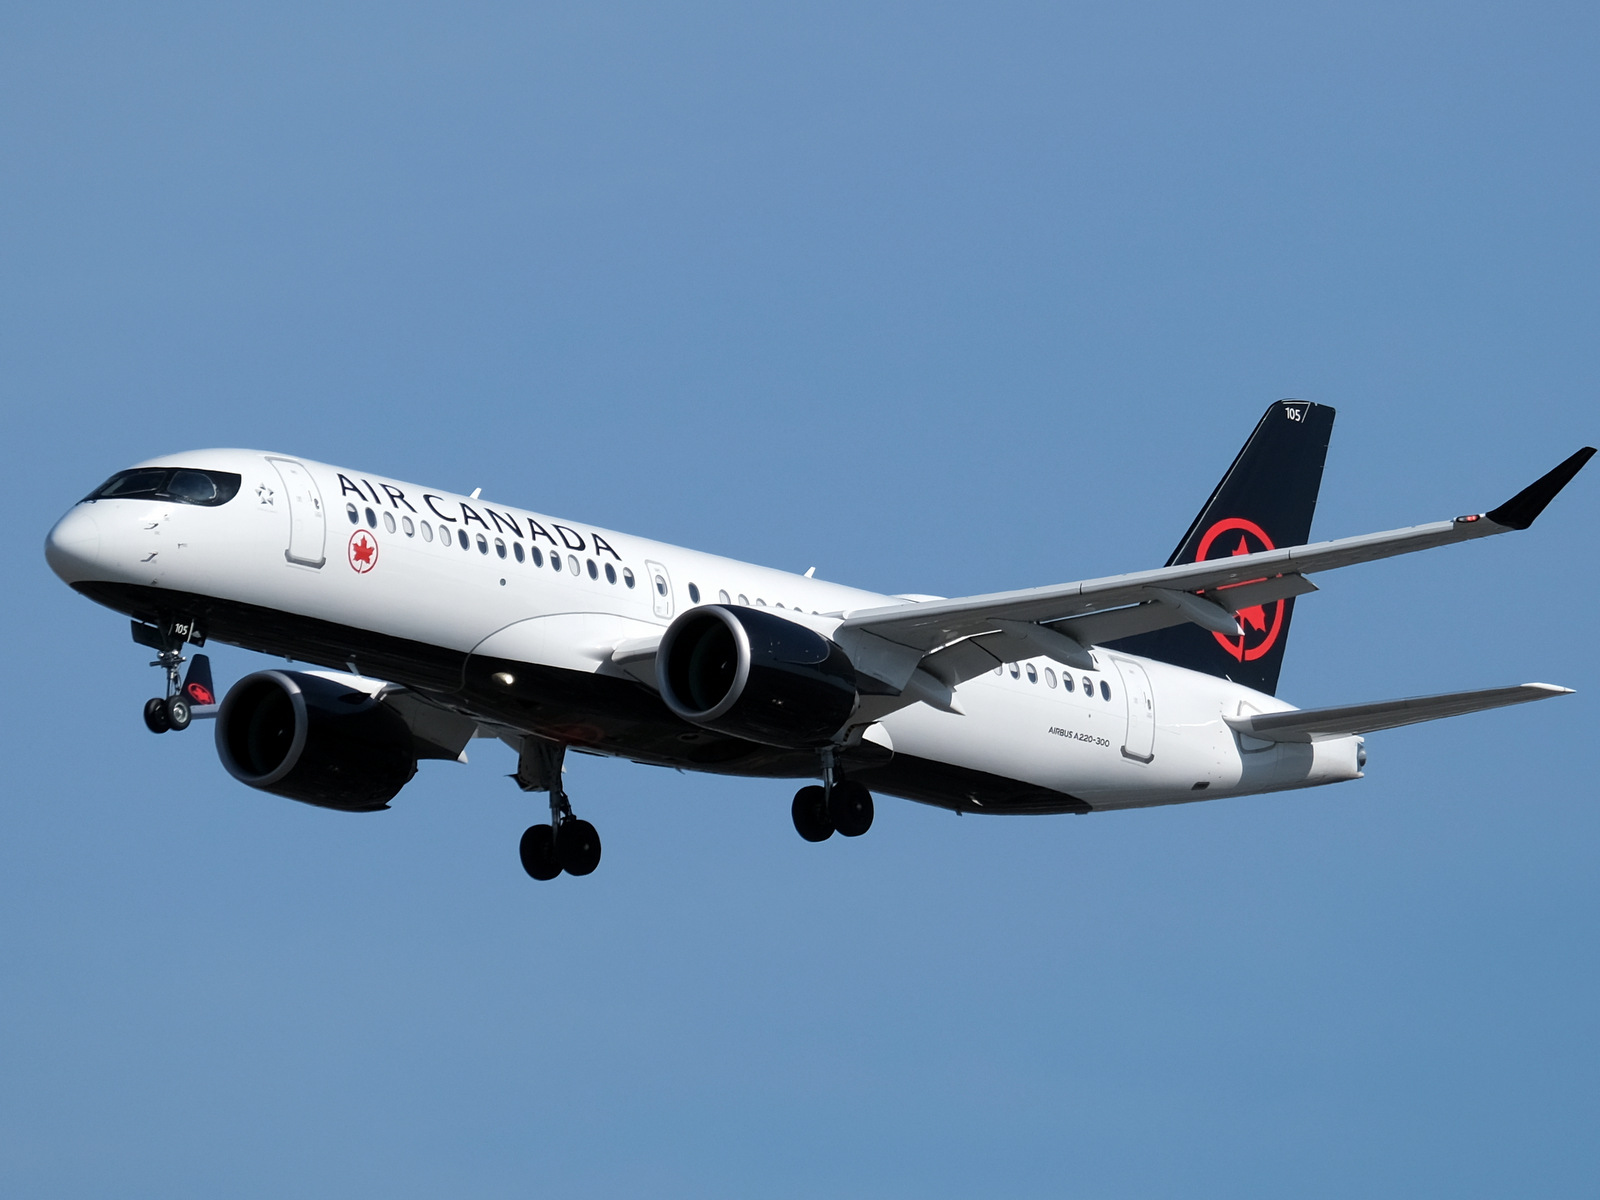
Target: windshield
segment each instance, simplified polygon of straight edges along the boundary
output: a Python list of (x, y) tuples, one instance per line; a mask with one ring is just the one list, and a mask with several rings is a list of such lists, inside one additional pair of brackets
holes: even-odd
[(206, 506), (220, 506), (236, 496), (241, 484), (241, 476), (235, 473), (199, 470), (188, 468), (138, 468), (117, 473), (85, 499), (90, 501), (104, 499), (148, 499)]

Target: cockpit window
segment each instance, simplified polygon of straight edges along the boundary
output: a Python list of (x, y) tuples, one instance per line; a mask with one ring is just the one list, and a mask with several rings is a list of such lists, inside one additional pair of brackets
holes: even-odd
[(219, 506), (226, 503), (236, 495), (241, 485), (241, 476), (235, 473), (178, 468), (139, 468), (118, 473), (89, 496), (87, 500), (122, 498), (159, 500), (204, 506)]

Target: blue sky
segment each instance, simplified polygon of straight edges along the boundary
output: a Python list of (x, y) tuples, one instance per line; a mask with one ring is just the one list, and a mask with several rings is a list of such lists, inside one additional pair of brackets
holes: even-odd
[[(706, 778), (579, 758), (569, 786), (606, 841), (595, 876), (536, 886), (519, 871), (514, 844), (538, 810), (509, 783), (510, 752), (480, 744), (469, 767), (429, 763), (387, 814), (318, 811), (234, 785), (201, 734), (151, 738), (137, 712), (159, 681), (121, 619), (71, 594), (42, 562), (49, 523), (115, 468), (172, 449), (233, 444), (300, 453), (887, 591), (959, 595), (1159, 565), (1266, 404), (1299, 395), (1340, 410), (1314, 533), (1333, 537), (1489, 508), (1600, 432), (1597, 392), (1597, 18), (1593, 5), (410, 6), (327, 4), (256, 10), (180, 5), (13, 6), (0, 14), (0, 377), (13, 561), (5, 590), (12, 683), (0, 701), (0, 1189), (29, 1196), (613, 1196), (1272, 1196), (1573, 1194), (1596, 1175), (1596, 834), (1595, 468), (1527, 534), (1338, 573), (1299, 606), (1280, 691), (1307, 706), (1539, 679), (1578, 687), (1576, 697), (1371, 737), (1368, 779), (1314, 792), (1084, 818), (976, 819), (884, 799), (869, 837), (807, 846), (789, 827), (787, 784)], [(263, 660), (216, 647), (222, 684)]]

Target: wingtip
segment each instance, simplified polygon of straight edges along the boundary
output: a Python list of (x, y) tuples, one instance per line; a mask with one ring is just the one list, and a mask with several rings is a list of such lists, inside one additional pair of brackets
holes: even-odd
[(1521, 685), (1525, 688), (1540, 690), (1552, 696), (1561, 695), (1575, 694), (1576, 689), (1540, 682), (1532, 682)]
[(1555, 497), (1576, 475), (1596, 452), (1596, 448), (1586, 446), (1570, 456), (1555, 468), (1503, 504), (1485, 514), (1488, 520), (1507, 528), (1518, 530), (1527, 529)]

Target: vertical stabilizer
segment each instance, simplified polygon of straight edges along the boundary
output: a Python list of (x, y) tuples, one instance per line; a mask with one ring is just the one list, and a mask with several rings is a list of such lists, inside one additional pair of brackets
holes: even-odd
[[(1303, 544), (1308, 541), (1335, 414), (1334, 408), (1298, 400), (1282, 400), (1271, 405), (1169, 559), (1168, 566)], [(1116, 649), (1229, 679), (1269, 694), (1275, 693), (1295, 602), (1292, 598), (1242, 610), (1238, 615), (1245, 636), (1230, 637), (1187, 624), (1123, 639), (1110, 645)]]

